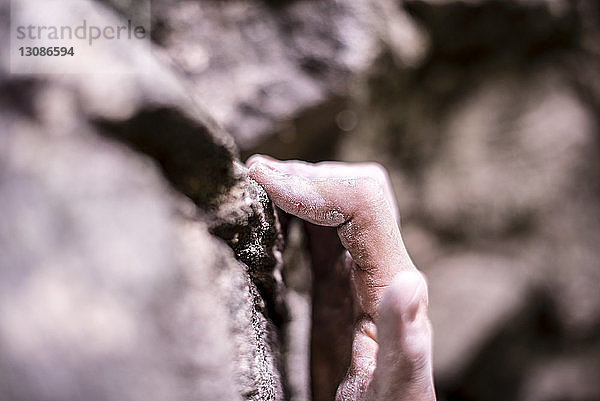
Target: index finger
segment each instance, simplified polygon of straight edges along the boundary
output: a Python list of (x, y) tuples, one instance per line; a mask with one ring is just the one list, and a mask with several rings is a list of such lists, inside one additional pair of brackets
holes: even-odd
[(377, 314), (377, 308), (385, 290), (399, 271), (415, 269), (404, 245), (394, 213), (395, 209), (387, 194), (389, 190), (377, 179), (360, 167), (349, 169), (347, 164), (338, 166), (330, 164), (316, 165), (298, 161), (281, 162), (270, 158), (258, 158), (254, 157), (250, 164), (249, 176), (263, 186), (275, 204), (285, 211), (315, 224), (336, 227), (341, 241), (352, 257), (357, 266), (352, 273), (358, 301), (363, 313), (374, 319)]

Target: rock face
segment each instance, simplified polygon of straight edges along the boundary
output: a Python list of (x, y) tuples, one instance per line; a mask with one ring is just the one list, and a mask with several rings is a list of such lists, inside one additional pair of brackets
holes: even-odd
[(96, 137), (57, 137), (52, 133), (8, 124), (9, 132), (3, 138), (3, 162), (0, 206), (5, 213), (1, 239), (2, 303), (1, 348), (2, 393), (12, 399), (100, 400), (113, 399), (137, 400), (156, 399), (275, 399), (281, 397), (275, 339), (271, 338), (263, 300), (247, 273), (247, 267), (236, 261), (230, 249), (210, 236), (206, 225), (192, 213), (196, 206), (172, 192), (153, 163), (123, 147)]
[[(2, 113), (0, 199), (3, 221), (0, 236), (2, 303), (0, 315), (0, 391), (13, 400), (143, 399), (274, 400), (285, 398), (280, 353), (280, 333), (286, 312), (282, 300), (280, 228), (272, 206), (264, 191), (247, 177), (232, 140), (190, 97), (183, 81), (166, 62), (132, 47), (125, 51), (140, 56), (131, 60), (140, 65), (140, 74), (95, 76), (81, 75), (36, 76), (9, 75), (5, 53), (0, 78)], [(102, 5), (93, 3), (91, 9), (117, 21), (117, 14)], [(9, 1), (1, 2), (2, 20), (9, 20)], [(2, 38), (9, 38), (9, 24), (2, 24)], [(124, 51), (116, 46), (113, 56), (117, 60)]]
[(334, 144), (343, 131), (336, 125), (336, 116), (347, 108), (351, 96), (350, 89), (355, 79), (367, 73), (380, 53), (391, 46), (402, 62), (411, 63), (422, 55), (422, 38), (412, 22), (391, 0), (374, 1), (357, 0), (352, 2), (340, 1), (315, 2), (307, 1), (277, 2), (259, 1), (209, 2), (185, 1), (174, 4), (168, 1), (153, 1), (153, 24), (159, 28), (154, 37), (194, 84), (193, 94), (232, 135), (245, 155), (260, 147), (261, 151), (290, 157), (299, 156), (315, 159), (330, 156)]

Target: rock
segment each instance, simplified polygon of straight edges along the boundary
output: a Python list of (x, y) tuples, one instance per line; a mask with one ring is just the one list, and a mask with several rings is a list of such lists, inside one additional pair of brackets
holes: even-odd
[(581, 154), (594, 141), (593, 120), (567, 83), (551, 70), (519, 77), (501, 76), (496, 79), (489, 78), (482, 84), (474, 83), (468, 94), (449, 111), (447, 119), (441, 122), (440, 135), (443, 139), (437, 156), (425, 170), (422, 194), (424, 200), (423, 212), (431, 227), (454, 237), (467, 237), (480, 240), (526, 231), (540, 219), (546, 219), (540, 213), (555, 208), (557, 203), (566, 196), (573, 176), (581, 167)]
[(573, 4), (563, 0), (536, 0), (532, 1), (512, 0), (502, 2), (479, 0), (403, 0), (404, 7), (424, 26), (431, 38), (431, 50), (434, 56), (430, 60), (436, 63), (441, 61), (464, 66), (473, 66), (490, 59), (506, 58), (513, 62), (526, 62), (529, 58), (558, 49), (570, 49), (576, 44), (578, 37), (576, 11)]
[[(393, 47), (398, 58), (409, 63), (415, 63), (423, 54), (424, 41), (416, 27), (393, 2), (385, 0), (370, 2), (361, 0), (350, 3), (338, 1), (319, 2), (301, 1), (274, 3), (256, 1), (219, 3), (188, 1), (175, 3), (163, 1), (153, 3), (154, 24), (161, 27), (155, 38), (195, 84), (194, 95), (233, 136), (245, 155), (260, 146), (271, 153), (287, 157), (301, 154), (305, 157), (318, 158), (330, 154), (336, 138), (342, 131), (336, 126), (335, 115), (344, 111), (352, 82), (367, 72), (381, 52)], [(321, 147), (311, 146), (316, 142), (321, 143)]]
[[(6, 53), (2, 57), (0, 76), (3, 133), (0, 137), (2, 162), (0, 204), (7, 216), (0, 242), (3, 256), (0, 272), (2, 284), (1, 347), (2, 392), (16, 399), (101, 399), (223, 399), (282, 400), (284, 383), (279, 352), (281, 328), (286, 313), (281, 292), (281, 237), (274, 210), (264, 191), (247, 177), (232, 140), (188, 95), (187, 83), (161, 55), (159, 49), (150, 53), (129, 44), (115, 42), (114, 53), (98, 55), (105, 62), (125, 63), (138, 73), (101, 75), (8, 75)], [(100, 13), (109, 21), (118, 21), (117, 14), (99, 3), (89, 2), (90, 12)], [(0, 16), (7, 19), (9, 1), (0, 2)], [(8, 37), (9, 24), (2, 24), (2, 37)], [(67, 7), (56, 12), (67, 14), (74, 11)]]
[(600, 398), (600, 392), (598, 387), (594, 385), (594, 372), (600, 368), (598, 350), (593, 353), (585, 355), (572, 355), (541, 361), (535, 368), (530, 376), (525, 379), (524, 388), (518, 399), (537, 401), (559, 398), (573, 400), (590, 400)]
[(0, 328), (2, 393), (14, 399), (51, 399), (60, 400), (91, 399), (207, 399), (276, 399), (282, 396), (269, 337), (268, 322), (254, 305), (262, 301), (244, 266), (235, 260), (230, 250), (209, 235), (205, 224), (178, 211), (195, 208), (189, 202), (178, 198), (166, 184), (153, 163), (120, 146), (90, 135), (61, 137), (22, 121), (10, 123), (2, 119), (9, 132), (3, 136), (0, 206), (6, 216), (0, 232), (2, 301)]
[(265, 303), (247, 272), (248, 268), (234, 259), (231, 249), (209, 235), (206, 224), (196, 218), (195, 205), (171, 191), (153, 162), (125, 148), (80, 129), (62, 136), (22, 118), (2, 119), (7, 131), (2, 137), (0, 189), (0, 207), (6, 216), (0, 232), (2, 300), (0, 328), (2, 391), (15, 399), (82, 399), (141, 399), (281, 399), (282, 390), (278, 366), (277, 331), (266, 318)]
[[(192, 312), (198, 309), (198, 304), (210, 306), (205, 316), (191, 316), (175, 328), (172, 335), (179, 336), (186, 332), (190, 337), (190, 344), (205, 344), (206, 329), (201, 325), (194, 325), (193, 322), (202, 322), (210, 324), (216, 319), (223, 318), (227, 324), (227, 331), (216, 338), (222, 343), (228, 343), (232, 349), (233, 370), (228, 378), (235, 383), (236, 397), (249, 400), (278, 400), (284, 398), (283, 387), (282, 367), (280, 362), (278, 329), (267, 319), (266, 304), (253, 281), (247, 274), (247, 266), (235, 261), (229, 248), (208, 236), (208, 231), (196, 221), (192, 220), (187, 222), (187, 237), (196, 238), (196, 244), (204, 244), (208, 237), (216, 246), (210, 251), (217, 255), (217, 263), (210, 263), (214, 270), (210, 276), (216, 279), (211, 281), (191, 270), (189, 275), (182, 277), (182, 284), (190, 283), (198, 293), (194, 291), (189, 298), (187, 311)], [(206, 395), (193, 396), (194, 399), (225, 399), (218, 393), (233, 390), (221, 388), (221, 383), (212, 379), (206, 372), (207, 361), (212, 361), (214, 370), (223, 374), (222, 359), (214, 348), (206, 347), (196, 351), (197, 365), (202, 366), (191, 377), (201, 382), (197, 385)], [(210, 256), (190, 252), (188, 262), (193, 266), (198, 266), (200, 260), (210, 260)], [(225, 307), (227, 314), (219, 316), (212, 312), (218, 310), (217, 303)], [(191, 350), (187, 347), (180, 350), (188, 355)], [(207, 299), (203, 303), (198, 294), (204, 295)], [(208, 289), (216, 285), (217, 293)]]
[[(282, 240), (273, 207), (264, 190), (247, 177), (246, 170), (235, 158), (235, 153), (227, 141), (229, 137), (200, 120), (182, 115), (177, 108), (164, 108), (148, 111), (142, 111), (127, 121), (95, 121), (95, 125), (108, 135), (113, 136), (154, 157), (162, 166), (167, 176), (179, 190), (190, 197), (201, 208), (204, 220), (208, 223), (211, 232), (225, 240), (234, 249), (237, 258), (248, 266), (250, 274), (262, 292), (268, 304), (271, 318), (281, 325), (286, 313), (283, 303), (281, 273), (281, 258)], [(177, 133), (177, 140), (172, 140), (173, 130)]]
[[(225, 199), (229, 199), (229, 209), (235, 209), (236, 205), (230, 205), (234, 198), (246, 203), (244, 211), (251, 213), (263, 212), (271, 215), (261, 217), (269, 221), (265, 224), (274, 223), (274, 215), (261, 189), (255, 189), (244, 199), (230, 191), (239, 192), (239, 187), (248, 185), (244, 169), (234, 163), (237, 153), (232, 140), (188, 95), (185, 80), (173, 72), (169, 65), (151, 57), (153, 53), (128, 46), (128, 50), (139, 57), (131, 60), (135, 74), (113, 74), (103, 75), (101, 80), (89, 79), (84, 75), (73, 75), (59, 76), (51, 80), (39, 78), (3, 79), (4, 84), (14, 92), (28, 85), (44, 86), (44, 91), (31, 102), (35, 108), (34, 113), (42, 114), (58, 131), (77, 115), (81, 116), (103, 134), (113, 137), (154, 158), (159, 163), (167, 177), (178, 190), (192, 199), (203, 210), (210, 215), (212, 231), (224, 232), (218, 227), (235, 224), (247, 227), (261, 216), (255, 216), (251, 222), (242, 212), (235, 223), (229, 215), (225, 220), (226, 212), (218, 212)], [(280, 257), (276, 246), (277, 236), (272, 231), (260, 245), (265, 247), (263, 265), (255, 267), (269, 274), (279, 269)], [(238, 257), (242, 258), (243, 250), (258, 246), (247, 236), (242, 236), (236, 247)], [(99, 6), (95, 6), (109, 18), (117, 19), (113, 13)], [(102, 56), (116, 59), (121, 56), (117, 48), (113, 54)], [(73, 108), (57, 109), (57, 105), (67, 105)], [(122, 88), (118, 91), (107, 91), (106, 88)], [(247, 203), (251, 200), (258, 205), (252, 206)], [(215, 216), (221, 216), (222, 222)]]
[(280, 327), (288, 318), (284, 300), (284, 291), (281, 271), (283, 242), (280, 225), (272, 204), (265, 192), (254, 180), (248, 178), (244, 167), (235, 162), (234, 167), (243, 178), (221, 198), (221, 203), (216, 210), (206, 218), (210, 232), (224, 240), (234, 251), (238, 259), (249, 267), (248, 271), (267, 303), (270, 318)]
[(528, 308), (529, 296), (531, 283), (520, 267), (512, 260), (491, 254), (464, 253), (445, 257), (428, 270), (430, 289), (430, 315), (435, 333), (434, 340), (434, 367), (436, 378), (443, 387), (456, 380), (473, 362), (478, 355), (478, 350), (494, 337), (498, 330)]

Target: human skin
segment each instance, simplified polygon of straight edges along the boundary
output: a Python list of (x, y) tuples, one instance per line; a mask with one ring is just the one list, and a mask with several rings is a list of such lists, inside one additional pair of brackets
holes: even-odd
[[(256, 155), (248, 159), (249, 175), (265, 189), (274, 203), (284, 211), (315, 225), (334, 228), (341, 243), (343, 252), (338, 259), (336, 248), (327, 241), (316, 243), (326, 254), (329, 250), (350, 275), (354, 324), (350, 326), (352, 341), (348, 356), (349, 366), (340, 383), (330, 383), (336, 391), (335, 399), (347, 401), (370, 400), (429, 401), (436, 400), (433, 383), (431, 353), (432, 332), (428, 315), (428, 296), (426, 279), (416, 268), (408, 254), (401, 236), (395, 200), (385, 170), (377, 164), (354, 164), (327, 162), (313, 164), (300, 161), (279, 161), (266, 156)], [(327, 399), (319, 389), (313, 399)], [(337, 338), (329, 338), (330, 343), (335, 343)]]

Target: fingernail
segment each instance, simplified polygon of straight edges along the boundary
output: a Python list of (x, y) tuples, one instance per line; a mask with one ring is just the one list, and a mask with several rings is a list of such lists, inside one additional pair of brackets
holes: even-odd
[(261, 168), (267, 169), (273, 171), (279, 171), (276, 167), (269, 163), (264, 161), (261, 161), (259, 164)]
[(269, 156), (264, 155), (260, 154), (255, 154), (251, 156), (250, 156), (246, 162), (247, 165), (250, 166), (257, 163), (268, 163), (273, 161), (277, 161)]
[(280, 175), (283, 174), (282, 171), (277, 168), (271, 164), (266, 163), (261, 160), (262, 161), (257, 161), (256, 163), (252, 164), (251, 168), (262, 172), (265, 174), (276, 174)]
[(246, 165), (249, 167), (253, 166), (255, 164), (259, 163), (262, 159), (263, 158), (259, 155), (251, 155), (246, 161)]

